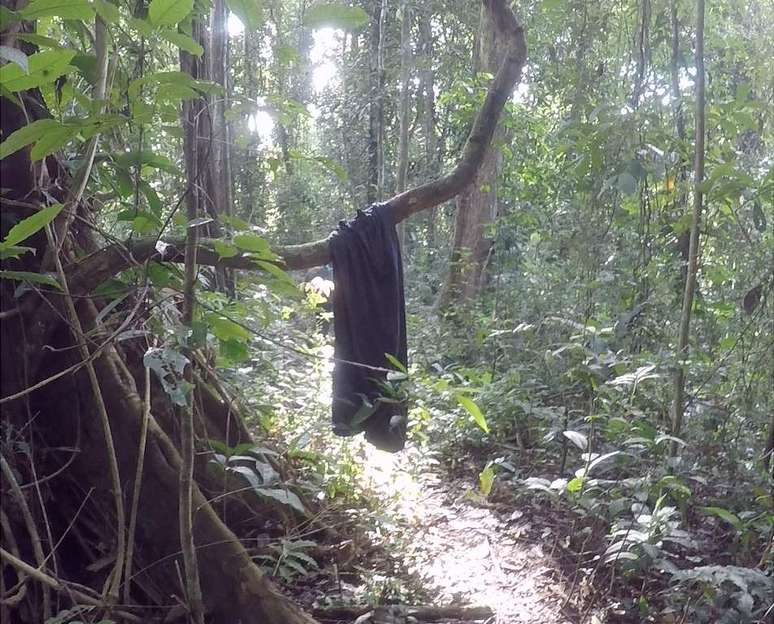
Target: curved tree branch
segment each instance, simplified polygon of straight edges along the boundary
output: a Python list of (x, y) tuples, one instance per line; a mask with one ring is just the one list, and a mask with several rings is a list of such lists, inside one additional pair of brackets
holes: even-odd
[[(451, 172), (437, 179), (399, 194), (386, 201), (392, 209), (396, 225), (416, 212), (434, 207), (454, 197), (472, 183), (482, 163), (505, 105), (520, 78), (527, 56), (526, 40), (523, 29), (505, 0), (482, 0), (503, 40), (510, 42), (504, 60), (489, 87), (483, 104), (476, 116), (458, 163)], [(68, 276), (74, 293), (86, 294), (109, 277), (132, 265), (151, 259), (162, 261), (183, 262), (184, 238), (166, 240), (162, 251), (158, 250), (157, 239), (151, 237), (108, 246), (69, 267)], [(273, 248), (281, 259), (281, 265), (288, 270), (304, 269), (326, 264), (330, 261), (329, 236), (309, 243)], [(239, 269), (255, 270), (260, 268), (254, 259), (247, 254), (221, 259), (207, 240), (199, 240), (198, 264), (215, 265)]]
[[(461, 159), (452, 171), (442, 177), (394, 196), (386, 202), (392, 208), (396, 225), (416, 212), (434, 207), (454, 197), (472, 183), (482, 163), (505, 105), (520, 77), (527, 57), (527, 47), (523, 28), (504, 0), (483, 0), (483, 4), (491, 14), (496, 28), (505, 41), (510, 42), (504, 59), (486, 94), (485, 100), (475, 119), (463, 150)], [(289, 269), (309, 268), (327, 263), (330, 259), (328, 245), (330, 236), (314, 242), (277, 249)]]

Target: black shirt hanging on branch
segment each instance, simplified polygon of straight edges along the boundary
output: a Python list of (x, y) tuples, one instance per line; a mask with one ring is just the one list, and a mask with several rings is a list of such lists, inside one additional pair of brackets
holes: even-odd
[(395, 386), (394, 378), (401, 375), (388, 375), (388, 371), (396, 368), (385, 354), (391, 355), (404, 367), (407, 360), (405, 309), (402, 260), (392, 212), (389, 204), (376, 204), (364, 210), (358, 210), (357, 216), (350, 222), (341, 221), (329, 244), (333, 269), (334, 290), (333, 295), (334, 329), (335, 333), (332, 412), (333, 430), (337, 435), (350, 436), (365, 430), (366, 439), (378, 448), (394, 452), (404, 448), (407, 422), (406, 405)]

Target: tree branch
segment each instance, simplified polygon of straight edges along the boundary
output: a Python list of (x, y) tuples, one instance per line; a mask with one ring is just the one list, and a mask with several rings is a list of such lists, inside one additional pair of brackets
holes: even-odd
[[(398, 194), (385, 202), (392, 208), (396, 224), (417, 212), (437, 206), (459, 194), (473, 181), (483, 161), (506, 103), (520, 78), (528, 53), (523, 29), (505, 0), (482, 0), (503, 40), (509, 42), (505, 57), (487, 92), (484, 102), (475, 119), (458, 163), (452, 171), (440, 178)], [(73, 293), (85, 294), (113, 275), (135, 264), (150, 260), (183, 262), (184, 238), (167, 239), (162, 245), (157, 245), (157, 238), (150, 237), (107, 246), (67, 268)], [(287, 270), (305, 269), (326, 264), (330, 261), (329, 237), (299, 245), (274, 247), (281, 260), (280, 265)], [(251, 270), (260, 269), (255, 259), (247, 254), (221, 259), (212, 247), (211, 241), (200, 239), (197, 260), (199, 264)]]

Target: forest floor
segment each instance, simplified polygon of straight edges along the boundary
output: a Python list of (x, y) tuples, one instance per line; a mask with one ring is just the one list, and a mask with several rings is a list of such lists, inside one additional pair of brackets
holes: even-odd
[[(476, 451), (440, 449), (438, 441), (421, 444), (410, 443), (404, 451), (394, 454), (377, 450), (359, 437), (345, 439), (333, 437), (327, 430), (330, 399), (330, 362), (315, 369), (294, 362), (285, 371), (274, 401), (282, 403), (299, 438), (316, 439), (310, 446), (354, 473), (361, 501), (334, 513), (337, 532), (357, 552), (338, 568), (321, 562), (320, 573), (298, 578), (287, 587), (297, 600), (313, 611), (319, 606), (386, 604), (489, 607), (494, 613), (486, 624), (578, 624), (582, 619), (572, 606), (580, 592), (572, 580), (577, 577), (577, 558), (567, 557), (565, 545), (573, 531), (572, 520), (535, 496), (524, 494), (498, 478), (489, 496), (480, 494), (478, 473), (483, 462), (475, 460)], [(309, 408), (316, 404), (320, 420), (310, 425)], [(352, 622), (356, 618), (326, 620), (318, 614), (320, 621)]]
[[(574, 624), (580, 621), (568, 598), (571, 593), (566, 564), (559, 559), (556, 545), (564, 531), (552, 526), (551, 512), (543, 506), (516, 502), (497, 490), (486, 499), (479, 493), (476, 473), (465, 469), (451, 473), (438, 460), (424, 456), (413, 446), (402, 453), (392, 455), (367, 447), (363, 452), (365, 486), (381, 507), (370, 532), (371, 542), (379, 546), (359, 560), (358, 573), (361, 579), (371, 576), (394, 593), (389, 601), (440, 607), (455, 606), (489, 607), (495, 614), (486, 620), (487, 624)], [(354, 597), (358, 592), (353, 585), (344, 584), (343, 598)], [(395, 591), (408, 599), (395, 600)], [(460, 624), (469, 620), (448, 620)], [(337, 591), (343, 592), (340, 580)]]
[(565, 607), (568, 588), (561, 572), (561, 564), (552, 556), (553, 532), (545, 526), (536, 530), (534, 523), (541, 521), (505, 502), (493, 503), (479, 495), (475, 472), (466, 477), (452, 477), (446, 473), (442, 465), (432, 462), (430, 471), (417, 454), (409, 450), (396, 456), (372, 450), (366, 465), (376, 491), (395, 501), (390, 510), (396, 526), (395, 553), (407, 571), (420, 581), (424, 593), (437, 605), (464, 604), (490, 607), (496, 615), (488, 621), (492, 624), (570, 624), (576, 620)]

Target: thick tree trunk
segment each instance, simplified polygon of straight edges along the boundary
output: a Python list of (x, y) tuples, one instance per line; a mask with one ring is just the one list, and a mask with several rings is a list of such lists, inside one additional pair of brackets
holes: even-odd
[[(4, 425), (22, 436), (31, 436), (46, 449), (70, 449), (71, 463), (62, 465), (55, 451), (35, 457), (40, 474), (61, 473), (49, 480), (49, 513), (53, 526), (53, 542), (65, 536), (57, 555), (60, 577), (102, 586), (105, 573), (88, 569), (99, 558), (106, 556), (109, 564), (118, 532), (126, 529), (116, 525), (108, 453), (90, 382), (85, 373), (71, 368), (80, 364), (67, 324), (62, 323), (64, 294), (29, 291), (20, 299), (15, 298), (13, 282), (0, 281), (2, 311), (19, 310), (2, 322), (2, 417)], [(198, 467), (191, 494), (193, 534), (201, 572), (201, 585), (208, 621), (219, 623), (310, 623), (314, 621), (275, 588), (250, 558), (236, 535), (221, 521), (201, 491), (203, 467)], [(132, 594), (141, 603), (173, 606), (183, 599), (176, 567), (180, 562), (181, 540), (176, 521), (181, 461), (177, 446), (160, 425), (158, 417), (174, 412), (158, 387), (148, 429), (142, 486), (140, 490)], [(109, 421), (124, 494), (133, 491), (141, 427), (145, 414), (131, 369), (142, 371), (142, 345), (103, 343), (105, 331), (96, 325), (97, 306), (93, 300), (77, 298), (77, 313), (85, 334), (98, 344), (91, 350), (96, 377)], [(37, 201), (36, 178), (26, 174), (36, 168), (29, 160), (29, 147), (2, 161), (3, 179), (8, 181), (2, 199)], [(48, 247), (44, 236), (36, 236), (24, 242), (38, 250), (15, 261), (4, 261), (4, 267), (35, 272)], [(28, 121), (16, 106), (4, 99), (2, 103), (2, 133), (5, 137)], [(60, 253), (74, 260), (74, 239), (87, 250), (96, 249), (90, 230), (72, 231)], [(54, 183), (66, 188), (68, 181), (53, 156), (43, 163)], [(64, 370), (72, 371), (32, 392), (24, 390)], [(7, 216), (28, 217), (29, 209), (2, 207)], [(22, 470), (27, 456), (16, 452), (6, 458)], [(28, 102), (28, 111), (35, 110), (36, 95), (21, 94)], [(178, 430), (175, 418), (166, 418), (170, 432)], [(49, 540), (44, 545), (47, 555), (53, 546)], [(55, 350), (44, 353), (43, 345), (50, 345)], [(212, 430), (228, 428), (223, 422)], [(69, 599), (66, 593), (61, 595), (65, 605)], [(142, 308), (142, 298), (133, 313)]]
[[(493, 242), (487, 231), (497, 216), (497, 201), (496, 184), (500, 161), (500, 153), (496, 144), (502, 137), (502, 131), (498, 128), (495, 132), (492, 143), (487, 150), (477, 175), (473, 182), (457, 196), (455, 220), (454, 237), (448, 274), (439, 296), (437, 307), (442, 310), (454, 303), (468, 301), (475, 298), (479, 293), (485, 278), (485, 270), (490, 254)], [(479, 34), (480, 50), (474, 70), (477, 74), (481, 70), (492, 72), (501, 64), (506, 52), (506, 44), (493, 28), (491, 15), (482, 8)]]

